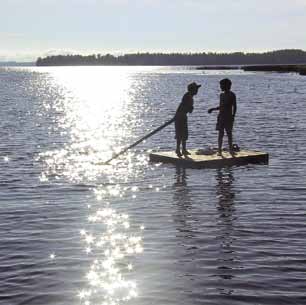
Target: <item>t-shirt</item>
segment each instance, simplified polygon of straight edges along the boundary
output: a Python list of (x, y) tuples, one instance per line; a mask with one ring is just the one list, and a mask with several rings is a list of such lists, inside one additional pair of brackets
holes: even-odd
[(193, 109), (193, 103), (194, 103), (192, 95), (188, 92), (186, 93), (185, 93), (180, 104), (178, 108), (177, 107), (176, 115), (186, 114), (188, 113), (192, 113)]

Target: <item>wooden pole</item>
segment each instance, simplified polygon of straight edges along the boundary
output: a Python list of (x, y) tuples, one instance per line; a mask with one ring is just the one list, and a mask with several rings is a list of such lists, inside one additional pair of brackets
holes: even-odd
[(128, 150), (134, 147), (148, 138), (155, 134), (169, 125), (175, 121), (175, 117), (170, 120), (166, 122), (162, 125), (151, 132), (135, 142), (114, 155), (108, 160), (105, 162), (103, 163), (106, 165), (110, 163), (110, 162), (126, 152)]

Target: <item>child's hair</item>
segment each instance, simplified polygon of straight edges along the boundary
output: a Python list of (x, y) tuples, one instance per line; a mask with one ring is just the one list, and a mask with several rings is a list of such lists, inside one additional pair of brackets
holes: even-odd
[(222, 89), (230, 89), (232, 84), (231, 80), (227, 78), (224, 78), (226, 79), (222, 79), (220, 82), (220, 85)]

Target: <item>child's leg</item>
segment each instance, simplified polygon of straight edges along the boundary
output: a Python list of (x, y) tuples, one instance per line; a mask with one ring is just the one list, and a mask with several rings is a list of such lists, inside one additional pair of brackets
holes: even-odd
[(228, 138), (229, 152), (232, 153), (233, 151), (233, 143), (232, 145), (233, 140), (231, 139), (233, 139), (232, 134), (232, 129), (226, 129), (227, 136)]
[(181, 143), (181, 139), (179, 138), (177, 138), (176, 150), (176, 154), (179, 156), (181, 156), (180, 147)]
[(182, 140), (182, 151), (184, 155), (188, 155), (191, 154), (187, 151), (186, 146), (186, 140)]
[(218, 154), (222, 154), (222, 146), (224, 133), (224, 129), (219, 129), (218, 140)]

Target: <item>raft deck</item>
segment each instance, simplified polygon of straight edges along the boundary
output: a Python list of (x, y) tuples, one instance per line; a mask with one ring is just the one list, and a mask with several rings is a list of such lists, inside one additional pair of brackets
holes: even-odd
[(218, 156), (216, 152), (209, 153), (201, 152), (201, 150), (188, 150), (191, 154), (187, 156), (178, 157), (174, 151), (154, 152), (150, 153), (149, 157), (151, 162), (172, 163), (179, 166), (193, 168), (217, 168), (229, 166), (234, 166), (250, 164), (268, 164), (269, 159), (269, 155), (267, 153), (258, 151), (243, 150), (237, 151), (233, 157), (229, 152), (223, 151), (222, 156)]

